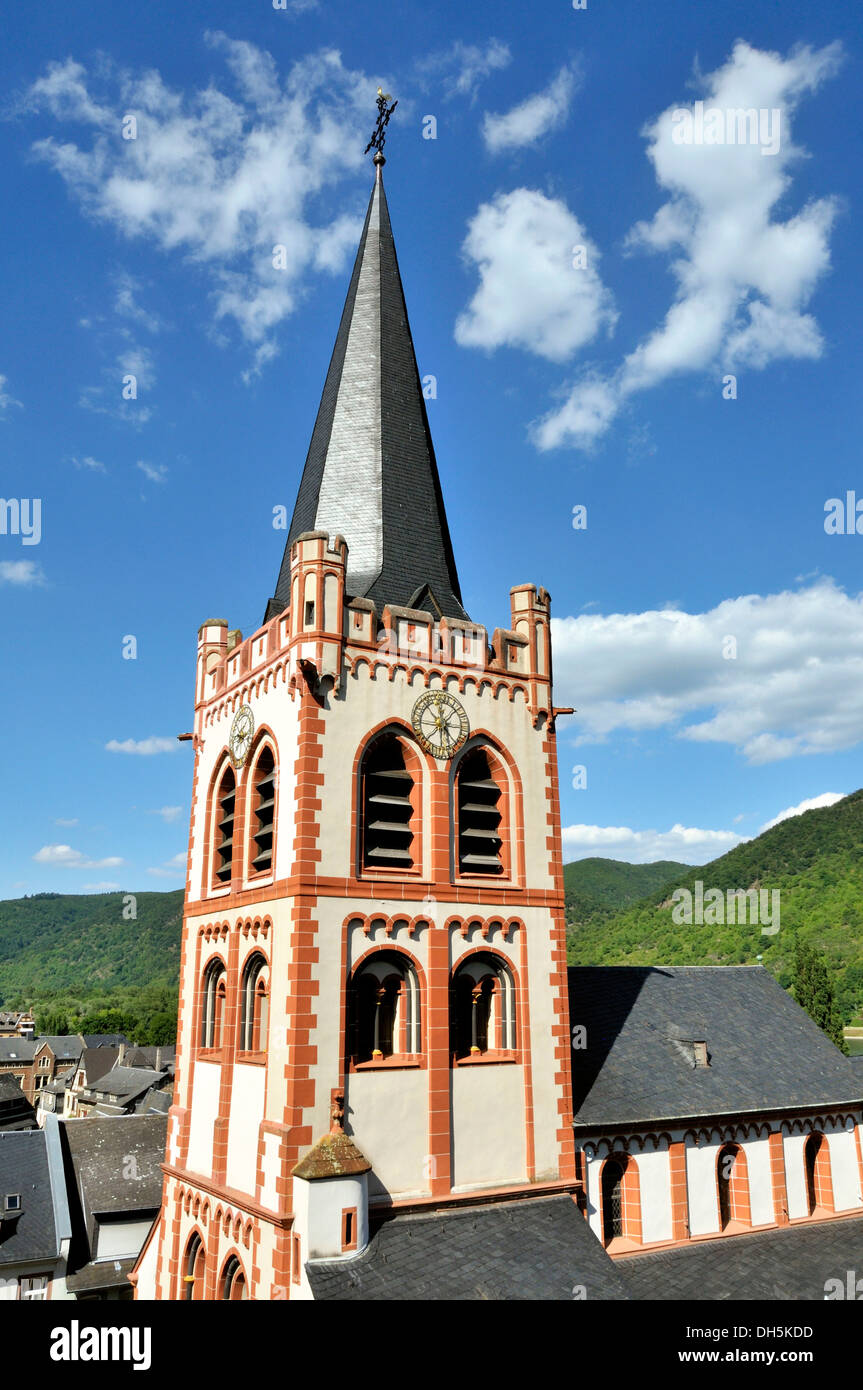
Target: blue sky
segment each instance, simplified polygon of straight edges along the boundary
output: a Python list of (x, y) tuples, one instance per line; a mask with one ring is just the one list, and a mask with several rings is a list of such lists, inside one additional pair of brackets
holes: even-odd
[[(852, 10), (837, 3), (634, 3), (535, 6), (303, 3), (188, 3), (136, 6), (17, 6), (5, 17), (2, 142), (5, 331), (0, 348), (0, 495), (41, 501), (39, 532), (7, 516), (0, 539), (4, 819), (0, 895), (182, 885), (193, 755), (175, 736), (191, 727), (196, 629), (210, 615), (252, 632), (274, 587), (285, 535), (272, 527), (273, 506), (292, 508), (372, 179), (365, 147), (380, 83), (401, 102), (388, 131), (386, 185), (421, 371), (437, 379), (429, 411), (467, 609), (490, 629), (507, 623), (511, 584), (542, 582), (554, 596), (557, 701), (579, 709), (559, 726), (565, 854), (705, 862), (790, 808), (863, 784), (863, 599), (858, 595), (862, 536), (825, 534), (825, 502), (863, 485), (859, 459), (859, 136), (850, 117), (861, 82)], [(680, 142), (681, 119), (695, 104), (780, 112), (779, 146)], [(123, 401), (123, 378), (132, 374), (138, 398)], [(577, 505), (587, 507), (587, 528), (572, 527)], [(272, 267), (275, 245), (285, 245), (285, 269)]]

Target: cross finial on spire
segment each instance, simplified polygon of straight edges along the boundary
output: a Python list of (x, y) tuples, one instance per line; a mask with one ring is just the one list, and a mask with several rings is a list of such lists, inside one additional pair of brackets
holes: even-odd
[(377, 121), (370, 140), (364, 152), (366, 154), (374, 147), (375, 153), (374, 163), (378, 166), (384, 162), (383, 149), (386, 136), (386, 127), (398, 103), (397, 99), (388, 107), (392, 94), (385, 94), (379, 86), (377, 97), (377, 106), (378, 112)]

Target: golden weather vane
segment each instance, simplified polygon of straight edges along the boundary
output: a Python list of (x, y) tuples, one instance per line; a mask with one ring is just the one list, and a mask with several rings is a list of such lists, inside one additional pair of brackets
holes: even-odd
[(364, 153), (368, 153), (372, 149), (382, 154), (386, 136), (386, 127), (398, 103), (397, 99), (388, 107), (392, 94), (384, 94), (380, 86), (377, 91), (377, 105), (378, 113), (376, 125)]

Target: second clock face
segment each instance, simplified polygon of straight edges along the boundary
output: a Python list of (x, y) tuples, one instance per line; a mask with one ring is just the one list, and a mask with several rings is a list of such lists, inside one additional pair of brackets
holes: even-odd
[(448, 692), (438, 691), (428, 691), (417, 700), (412, 713), (412, 725), (418, 741), (425, 751), (429, 752), (437, 759), (444, 760), (450, 758), (462, 747), (469, 735), (470, 730), (468, 718), (460, 702)]
[(236, 768), (240, 768), (244, 763), (250, 748), (254, 732), (254, 717), (248, 705), (243, 705), (237, 712), (232, 723), (229, 739), (229, 747), (233, 763)]

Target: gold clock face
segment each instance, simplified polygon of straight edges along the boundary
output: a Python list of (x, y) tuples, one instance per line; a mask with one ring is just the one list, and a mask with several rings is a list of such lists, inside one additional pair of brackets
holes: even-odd
[(249, 705), (243, 705), (237, 712), (233, 720), (229, 736), (228, 744), (231, 757), (235, 767), (240, 768), (244, 763), (249, 751), (254, 733), (254, 717)]
[(412, 714), (412, 726), (421, 747), (439, 760), (451, 758), (462, 746), (468, 737), (470, 730), (468, 718), (460, 702), (448, 692), (438, 691), (428, 691), (416, 701)]

